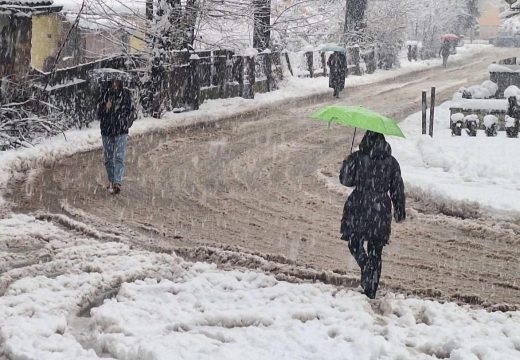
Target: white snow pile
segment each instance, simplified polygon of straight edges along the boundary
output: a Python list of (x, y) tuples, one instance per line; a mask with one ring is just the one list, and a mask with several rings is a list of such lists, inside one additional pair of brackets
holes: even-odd
[(491, 96), (491, 97), (495, 96), (499, 89), (497, 84), (496, 83), (489, 80), (485, 80), (481, 85), (483, 88), (487, 89)]
[(347, 353), (351, 359), (433, 359), (437, 358), (466, 359), (493, 358), (512, 359), (520, 354), (519, 320), (520, 313), (490, 314), (483, 311), (472, 311), (453, 305), (412, 299), (391, 295), (371, 303), (361, 294), (338, 290), (330, 286), (279, 282), (273, 278), (260, 273), (236, 271), (228, 272), (218, 271), (208, 265), (196, 265), (183, 282), (147, 280), (124, 285), (116, 298), (107, 301), (100, 307), (92, 311), (93, 324), (99, 332), (96, 341), (112, 355), (119, 359), (134, 359), (137, 355), (152, 359), (170, 359), (173, 351), (181, 359), (209, 358), (216, 359), (344, 359)]
[[(450, 114), (450, 101), (436, 108), (433, 139), (428, 136), (421, 136), (421, 113), (414, 114), (403, 121), (400, 125), (408, 139), (399, 139), (389, 138), (394, 154), (400, 163), (403, 176), (407, 184), (444, 199), (459, 201), (476, 202), (491, 214), (500, 213), (508, 213), (517, 216), (520, 211), (520, 169), (518, 157), (511, 154), (520, 154), (520, 138), (506, 138), (505, 131), (499, 131), (497, 137), (486, 137), (483, 130), (478, 130), (477, 137), (469, 137), (464, 130), (461, 137), (452, 137), (449, 126)], [(466, 119), (470, 118), (478, 121), (478, 117), (469, 115)]]
[(496, 110), (507, 111), (508, 107), (508, 100), (504, 99), (464, 99), (454, 99), (452, 103), (452, 107), (461, 109), (466, 110)]
[[(75, 336), (73, 321), (80, 308), (89, 304), (97, 295), (118, 287), (121, 282), (130, 281), (143, 277), (174, 277), (174, 273), (180, 273), (181, 259), (172, 256), (131, 250), (128, 246), (120, 243), (102, 242), (73, 233), (68, 233), (48, 222), (40, 221), (25, 215), (15, 215), (0, 220), (0, 268), (7, 265), (0, 277), (0, 339), (0, 358), (33, 360), (62, 359), (97, 359), (98, 357), (93, 350), (84, 349)], [(18, 266), (12, 266), (12, 261), (24, 247), (39, 249), (28, 252)], [(28, 258), (34, 260), (34, 265), (27, 264)], [(77, 333), (88, 329), (79, 328)]]
[(500, 73), (508, 73), (519, 72), (520, 70), (519, 66), (511, 65), (492, 64), (488, 66), (488, 70), (491, 74), (493, 72)]
[(450, 303), (443, 304), (389, 294), (373, 302), (361, 294), (321, 284), (289, 284), (262, 273), (251, 271), (221, 271), (213, 265), (188, 263), (173, 255), (133, 250), (121, 243), (103, 242), (66, 232), (50, 224), (22, 215), (15, 216), (0, 220), (0, 260), (9, 259), (14, 242), (38, 242), (49, 251), (47, 261), (3, 272), (0, 276), (0, 289), (6, 289), (0, 300), (0, 357), (29, 360), (138, 359), (156, 360), (185, 359), (345, 359), (346, 354), (353, 359), (491, 359), (510, 360), (517, 359), (520, 353), (520, 312), (490, 313)]
[(474, 114), (470, 114), (466, 116), (464, 117), (466, 118), (464, 118), (466, 122), (479, 122), (479, 118), (478, 115)]
[(463, 113), (456, 113), (452, 115), (451, 114), (451, 119), (453, 122), (462, 121), (463, 121), (465, 117)]
[(485, 127), (489, 129), (490, 128), (498, 123), (498, 119), (496, 116), (492, 115), (486, 115), (485, 117), (484, 115), (483, 123)]
[(470, 87), (466, 89), (471, 93), (473, 99), (486, 99), (491, 97), (492, 96), (488, 89), (480, 85), (475, 85)]
[(462, 87), (454, 94), (453, 99), (455, 101), (463, 99), (462, 96), (465, 91), (469, 92), (473, 99), (487, 99), (495, 96), (498, 90), (498, 85), (490, 80), (486, 80), (481, 85), (477, 85), (471, 86), (467, 88)]
[(514, 85), (510, 85), (504, 92), (504, 97), (505, 99), (509, 99), (511, 97), (515, 97), (519, 99), (520, 99), (520, 88)]

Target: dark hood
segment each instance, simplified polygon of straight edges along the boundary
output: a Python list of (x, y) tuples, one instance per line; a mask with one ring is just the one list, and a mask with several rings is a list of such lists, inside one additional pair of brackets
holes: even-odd
[(366, 131), (365, 135), (362, 140), (359, 146), (360, 152), (367, 155), (373, 159), (383, 159), (392, 155), (391, 146), (386, 142), (384, 135), (370, 131)]

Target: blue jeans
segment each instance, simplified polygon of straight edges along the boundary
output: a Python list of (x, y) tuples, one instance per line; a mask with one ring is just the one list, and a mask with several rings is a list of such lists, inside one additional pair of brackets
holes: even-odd
[(102, 136), (104, 152), (104, 161), (109, 181), (112, 183), (122, 184), (125, 168), (125, 155), (128, 138), (127, 134), (116, 136)]

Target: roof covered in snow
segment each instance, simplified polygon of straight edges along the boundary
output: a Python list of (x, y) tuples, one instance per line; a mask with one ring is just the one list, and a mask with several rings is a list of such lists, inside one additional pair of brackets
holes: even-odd
[[(146, 7), (146, 0), (98, 0), (92, 1), (86, 1), (84, 13), (97, 14), (113, 14), (115, 13), (120, 15), (136, 13), (144, 14)], [(55, 5), (63, 6), (63, 11), (74, 13), (79, 11), (84, 0), (54, 0)]]
[(57, 12), (61, 10), (61, 6), (55, 6), (53, 0), (0, 0), (0, 10), (4, 13), (12, 14), (16, 14), (23, 13), (33, 15), (44, 14), (52, 12)]
[(27, 6), (46, 6), (53, 5), (53, 0), (0, 0), (0, 5)]

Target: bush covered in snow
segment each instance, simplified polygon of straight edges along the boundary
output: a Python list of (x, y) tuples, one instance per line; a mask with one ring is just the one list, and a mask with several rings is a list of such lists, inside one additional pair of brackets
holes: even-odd
[(515, 97), (520, 98), (520, 90), (517, 86), (513, 85), (510, 85), (504, 92), (504, 97), (507, 99), (511, 97)]

